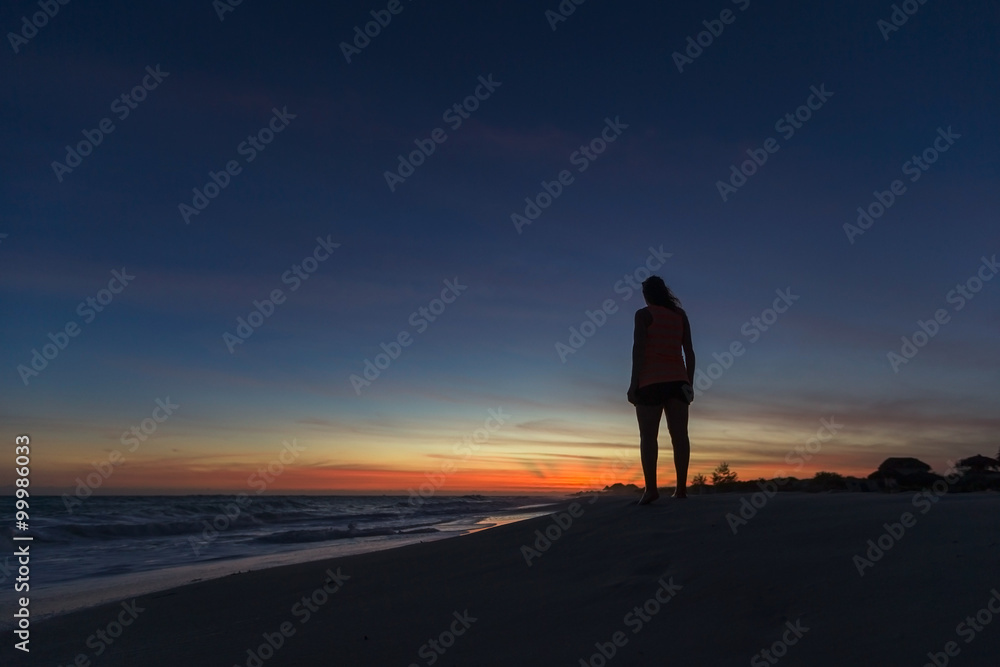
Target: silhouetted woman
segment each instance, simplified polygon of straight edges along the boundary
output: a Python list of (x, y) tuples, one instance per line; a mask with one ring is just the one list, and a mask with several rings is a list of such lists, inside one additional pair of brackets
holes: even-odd
[(677, 480), (674, 498), (685, 498), (690, 449), (688, 433), (688, 407), (693, 398), (693, 382), (695, 370), (695, 357), (692, 345), (689, 321), (677, 298), (659, 276), (651, 276), (642, 283), (642, 290), (647, 306), (636, 311), (632, 360), (631, 382), (627, 394), (628, 401), (635, 405), (640, 434), (640, 452), (645, 481), (645, 489), (639, 505), (649, 504), (659, 498), (656, 481), (658, 450), (657, 438), (661, 414), (665, 412), (673, 449)]

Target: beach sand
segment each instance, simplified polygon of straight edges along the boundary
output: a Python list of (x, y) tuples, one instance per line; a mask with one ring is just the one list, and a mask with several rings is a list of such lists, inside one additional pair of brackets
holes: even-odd
[[(135, 666), (489, 665), (722, 665), (897, 666), (930, 664), (927, 652), (940, 653), (938, 665), (993, 666), (1000, 664), (1000, 612), (1000, 570), (1000, 493), (956, 494), (914, 505), (914, 493), (779, 494), (768, 499), (734, 534), (726, 514), (738, 515), (746, 494), (703, 495), (679, 501), (665, 497), (649, 507), (631, 506), (632, 496), (602, 496), (592, 504), (586, 497), (564, 515), (557, 535), (553, 514), (454, 538), (384, 551), (255, 571), (188, 585), (42, 621), (31, 626), (31, 655), (12, 650), (9, 633), (0, 652), (0, 664)], [(880, 538), (890, 548), (860, 574), (855, 558)], [(527, 563), (522, 546), (532, 547), (546, 528), (554, 538)], [(110, 645), (95, 633), (103, 629)]]

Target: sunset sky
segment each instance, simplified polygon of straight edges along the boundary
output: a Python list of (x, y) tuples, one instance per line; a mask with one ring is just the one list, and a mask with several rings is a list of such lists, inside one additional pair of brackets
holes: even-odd
[[(21, 20), (39, 11), (37, 2), (7, 2), (0, 14), (4, 34), (0, 238), (2, 425), (7, 442), (25, 432), (33, 439), (32, 482), (37, 493), (70, 493), (95, 467), (113, 470), (97, 493), (253, 493), (251, 474), (285, 457), (268, 493), (404, 493), (436, 478), (436, 493), (580, 491), (614, 481), (642, 483), (634, 410), (627, 399), (634, 311), (645, 304), (631, 288), (656, 267), (689, 314), (699, 370), (707, 372), (691, 410), (692, 475), (727, 460), (742, 478), (834, 471), (866, 476), (887, 456), (917, 456), (940, 472), (956, 457), (997, 454), (1000, 392), (998, 234), (1000, 11), (994, 2), (925, 3), (894, 31), (891, 3), (753, 1), (585, 3), (557, 21), (558, 3), (343, 2), (313, 5), (244, 2), (221, 14), (210, 0), (140, 3), (65, 4), (32, 33)], [(786, 458), (818, 433), (824, 419), (838, 426), (800, 470)], [(674, 482), (665, 422), (661, 425), (660, 484)], [(929, 332), (905, 364), (890, 360), (922, 326)], [(240, 324), (278, 289), (281, 295), (252, 330)], [(387, 15), (392, 19), (365, 43), (354, 30)], [(385, 367), (364, 386), (366, 359)], [(396, 359), (375, 358), (403, 335)], [(0, 483), (10, 490), (13, 464), (0, 469)], [(859, 206), (874, 213), (858, 230)]]

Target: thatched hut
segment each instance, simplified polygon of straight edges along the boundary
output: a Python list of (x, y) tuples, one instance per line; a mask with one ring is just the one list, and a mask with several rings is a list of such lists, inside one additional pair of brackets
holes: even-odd
[(884, 460), (877, 470), (869, 475), (868, 479), (876, 481), (887, 490), (893, 490), (902, 488), (921, 487), (928, 486), (942, 477), (931, 472), (931, 467), (918, 459), (910, 457), (891, 457)]
[(909, 457), (891, 457), (883, 461), (876, 472), (883, 476), (893, 478), (898, 480), (902, 477), (906, 477), (917, 474), (925, 474), (931, 472), (931, 466), (915, 458)]
[(964, 471), (979, 472), (996, 471), (1000, 471), (1000, 462), (995, 459), (977, 454), (977, 455), (962, 459), (957, 462), (957, 467)]

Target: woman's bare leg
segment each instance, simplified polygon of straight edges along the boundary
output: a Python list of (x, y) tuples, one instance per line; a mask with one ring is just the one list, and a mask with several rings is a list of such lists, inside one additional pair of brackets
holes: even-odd
[(658, 444), (657, 440), (659, 424), (663, 411), (663, 406), (635, 405), (640, 434), (640, 453), (645, 482), (645, 489), (639, 504), (643, 505), (651, 503), (659, 497), (656, 480), (658, 451)]
[(667, 399), (665, 410), (667, 418), (668, 429), (672, 442), (677, 481), (674, 497), (682, 498), (686, 497), (686, 488), (687, 474), (690, 456), (690, 445), (688, 433), (688, 404), (682, 400), (674, 398)]

